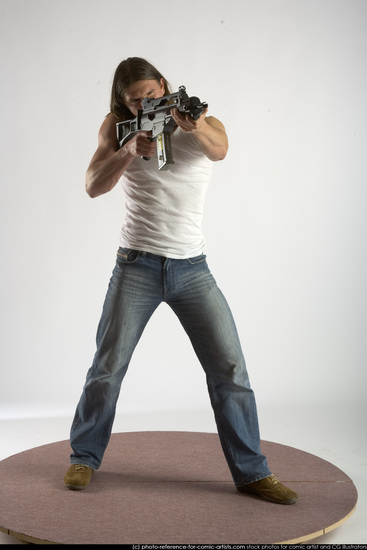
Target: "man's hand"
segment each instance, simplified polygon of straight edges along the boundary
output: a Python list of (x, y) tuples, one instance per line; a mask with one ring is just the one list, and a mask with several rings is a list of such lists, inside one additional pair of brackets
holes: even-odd
[(181, 113), (176, 109), (172, 109), (171, 112), (172, 116), (176, 123), (185, 133), (189, 133), (200, 129), (205, 122), (205, 118), (208, 110), (207, 108), (200, 116), (198, 120), (194, 120), (189, 114), (185, 114)]
[(202, 152), (212, 161), (216, 161), (224, 159), (228, 150), (228, 140), (224, 126), (219, 120), (211, 116), (207, 117), (207, 109), (202, 113), (198, 120), (194, 120), (189, 114), (182, 114), (177, 109), (173, 109), (171, 112), (173, 118), (182, 131), (186, 133), (192, 133), (196, 140)]
[(124, 171), (136, 157), (144, 156), (148, 157), (153, 156), (156, 149), (156, 144), (149, 139), (151, 132), (145, 131), (140, 131), (120, 149), (117, 147), (116, 132), (116, 117), (110, 113), (104, 120), (101, 126), (98, 137), (98, 147), (92, 158), (86, 174), (86, 190), (89, 196), (93, 198), (108, 192), (116, 185)]
[(156, 150), (156, 146), (155, 142), (150, 139), (153, 132), (144, 131), (140, 131), (122, 147), (133, 157), (152, 157)]

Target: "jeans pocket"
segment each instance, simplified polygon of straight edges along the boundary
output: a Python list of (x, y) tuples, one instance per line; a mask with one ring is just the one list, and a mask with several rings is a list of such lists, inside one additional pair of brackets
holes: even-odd
[(204, 263), (206, 260), (206, 255), (204, 254), (200, 254), (200, 255), (195, 257), (189, 258), (187, 260), (188, 263), (192, 265), (196, 265), (202, 263)]
[(139, 251), (134, 249), (124, 248), (119, 248), (118, 252), (117, 253), (117, 261), (121, 263), (134, 263), (137, 259), (139, 255)]

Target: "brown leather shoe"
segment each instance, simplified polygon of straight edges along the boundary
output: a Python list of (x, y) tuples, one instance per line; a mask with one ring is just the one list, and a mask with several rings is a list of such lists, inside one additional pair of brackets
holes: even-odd
[(74, 490), (80, 490), (86, 488), (89, 484), (94, 470), (86, 465), (80, 464), (72, 464), (66, 473), (64, 479), (64, 483), (69, 489)]
[(237, 487), (238, 491), (258, 496), (271, 502), (288, 505), (296, 503), (298, 499), (298, 495), (293, 491), (281, 484), (273, 474), (260, 480), (243, 486)]

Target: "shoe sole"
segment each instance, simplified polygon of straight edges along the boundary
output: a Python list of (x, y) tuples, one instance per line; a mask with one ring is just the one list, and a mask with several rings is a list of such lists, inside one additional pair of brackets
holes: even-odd
[(278, 504), (286, 505), (290, 505), (294, 504), (298, 501), (298, 497), (292, 499), (286, 500), (279, 500), (273, 499), (264, 495), (261, 495), (257, 493), (251, 491), (245, 490), (241, 487), (242, 488), (237, 488), (239, 492), (248, 495), (270, 502)]
[(291, 499), (286, 501), (281, 501), (273, 499), (266, 497), (262, 497), (258, 495), (257, 495), (258, 497), (274, 503), (285, 505), (290, 505), (295, 504), (298, 500), (298, 498)]
[(69, 484), (65, 484), (65, 486), (71, 490), (82, 490), (86, 488), (88, 486), (86, 485), (87, 486), (75, 485)]

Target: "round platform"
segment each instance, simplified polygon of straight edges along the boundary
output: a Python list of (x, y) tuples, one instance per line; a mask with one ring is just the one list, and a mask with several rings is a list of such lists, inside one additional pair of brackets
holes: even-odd
[(278, 479), (299, 493), (299, 500), (295, 505), (284, 506), (267, 502), (255, 497), (239, 493), (235, 488), (222, 452), (217, 434), (190, 432), (132, 432), (112, 435), (101, 469), (95, 473), (88, 488), (82, 491), (70, 491), (63, 484), (63, 477), (68, 466), (70, 450), (68, 440), (35, 448), (10, 457), (0, 462), (0, 530), (20, 540), (37, 543), (48, 542), (68, 544), (203, 544), (300, 543), (322, 535), (343, 523), (354, 511), (357, 500), (357, 491), (351, 479), (334, 465), (311, 454), (283, 445), (262, 441), (262, 451), (267, 456), (270, 467)]

